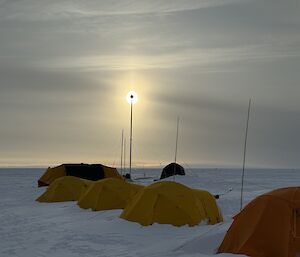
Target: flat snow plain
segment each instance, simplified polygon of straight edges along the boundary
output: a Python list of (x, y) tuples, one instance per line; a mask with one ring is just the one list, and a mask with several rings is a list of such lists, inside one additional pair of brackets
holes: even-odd
[[(34, 200), (46, 189), (37, 187), (37, 181), (45, 169), (0, 169), (0, 257), (14, 256), (27, 257), (90, 257), (110, 256), (135, 257), (204, 257), (211, 256), (228, 257), (241, 256), (243, 255), (222, 254), (216, 255), (216, 251), (232, 221), (232, 216), (239, 211), (240, 195), (241, 169), (191, 169), (186, 172), (186, 176), (176, 176), (174, 181), (196, 188), (208, 190), (213, 194), (227, 193), (218, 199), (218, 204), (222, 211), (225, 221), (216, 225), (207, 225), (203, 223), (193, 227), (184, 226), (180, 227), (157, 224), (145, 227), (119, 218), (121, 210), (95, 211), (80, 209), (75, 202), (51, 203), (39, 203)], [(276, 188), (291, 186), (299, 186), (300, 178), (300, 170), (246, 170), (245, 177), (245, 183), (244, 200), (245, 204), (257, 196), (261, 194)], [(132, 172), (136, 183), (148, 185), (160, 176), (160, 169), (137, 169)]]

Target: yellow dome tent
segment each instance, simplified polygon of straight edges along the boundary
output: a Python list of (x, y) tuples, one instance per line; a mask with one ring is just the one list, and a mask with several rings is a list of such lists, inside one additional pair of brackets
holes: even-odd
[(82, 196), (78, 201), (78, 205), (82, 208), (86, 209), (90, 208), (93, 210), (97, 210), (122, 209), (126, 206), (127, 202), (140, 190), (144, 187), (143, 186), (130, 183), (126, 182), (123, 180), (112, 178), (107, 178), (109, 179), (104, 179), (93, 183), (87, 191)]
[(214, 196), (207, 191), (203, 190), (195, 189), (193, 189), (196, 196), (200, 201), (203, 206), (206, 213), (206, 218), (208, 219), (208, 223), (211, 224), (215, 224), (223, 221), (223, 216), (222, 218), (221, 212), (217, 204)]
[(164, 181), (155, 183), (141, 190), (124, 209), (120, 217), (127, 220), (137, 222), (143, 225), (150, 225), (154, 223), (168, 224), (172, 224), (176, 226), (180, 226), (188, 224), (190, 226), (197, 225), (203, 220), (207, 219), (209, 224), (214, 224), (223, 220), (214, 198), (209, 192), (198, 190), (194, 190), (188, 187), (178, 183), (169, 181)]
[(39, 187), (46, 186), (50, 185), (54, 180), (61, 177), (66, 176), (66, 174), (65, 170), (64, 165), (62, 165), (55, 167), (51, 168), (49, 167), (40, 178), (38, 181), (38, 185)]
[(54, 180), (60, 177), (67, 176), (73, 176), (94, 181), (101, 180), (99, 179), (114, 177), (112, 178), (124, 179), (118, 172), (116, 168), (105, 166), (101, 164), (81, 164), (63, 164), (56, 167), (51, 168), (49, 167), (41, 177), (38, 181), (38, 185), (39, 187), (43, 186), (47, 186), (51, 184)]
[(71, 176), (65, 176), (55, 180), (40, 197), (37, 198), (36, 201), (41, 202), (54, 202), (73, 201), (78, 200), (83, 192), (89, 187), (92, 182), (87, 180)]

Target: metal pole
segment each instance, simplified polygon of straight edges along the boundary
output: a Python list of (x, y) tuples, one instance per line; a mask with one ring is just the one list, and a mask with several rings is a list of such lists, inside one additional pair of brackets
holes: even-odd
[(132, 121), (133, 117), (132, 119), (133, 113), (133, 95), (129, 96), (131, 97), (131, 108), (130, 123), (130, 156), (129, 171), (130, 178), (131, 178), (131, 174), (132, 160)]
[(121, 161), (120, 166), (121, 176), (123, 173), (123, 147), (124, 135), (124, 131), (122, 128), (122, 132), (121, 145)]
[(177, 127), (176, 138), (175, 153), (175, 164), (177, 160), (177, 151), (178, 141), (178, 137), (179, 123), (179, 115), (177, 118)]
[(245, 135), (244, 148), (243, 161), (242, 178), (241, 191), (240, 206), (240, 210), (242, 210), (243, 204), (243, 196), (244, 180), (245, 164), (246, 157), (247, 143), (248, 132), (249, 122), (250, 113), (251, 103), (251, 99), (249, 99), (248, 111), (247, 115), (247, 119)]
[(123, 162), (124, 174), (126, 174), (126, 138), (124, 138), (124, 155)]
[(175, 182), (176, 169), (177, 153), (178, 138), (179, 122), (179, 115), (177, 118), (177, 126), (176, 137), (175, 152), (175, 159), (173, 173), (173, 179)]

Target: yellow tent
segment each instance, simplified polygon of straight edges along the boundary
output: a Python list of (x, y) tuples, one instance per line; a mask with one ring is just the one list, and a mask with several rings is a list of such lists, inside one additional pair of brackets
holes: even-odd
[(49, 167), (41, 177), (38, 181), (38, 185), (39, 187), (43, 186), (47, 186), (51, 184), (54, 180), (60, 177), (67, 176), (73, 176), (95, 181), (105, 178), (114, 177), (112, 178), (124, 179), (118, 172), (116, 168), (109, 167), (101, 164), (81, 164), (63, 164), (56, 167), (51, 168)]
[(124, 179), (118, 172), (116, 168), (106, 166), (102, 165), (104, 172), (104, 176), (105, 178), (109, 178), (122, 179), (122, 180)]
[(78, 205), (82, 208), (86, 209), (90, 208), (94, 210), (122, 209), (126, 206), (127, 202), (140, 190), (144, 187), (143, 186), (130, 183), (126, 182), (123, 180), (112, 178), (107, 178), (93, 183), (87, 191), (82, 196), (78, 201)]
[(150, 225), (154, 223), (168, 224), (172, 224), (176, 226), (188, 225), (192, 226), (198, 224), (203, 220), (208, 219), (209, 224), (214, 224), (223, 220), (219, 211), (214, 198), (208, 192), (199, 190), (194, 190), (188, 187), (178, 183), (169, 181), (164, 181), (155, 183), (141, 190), (124, 209), (120, 217), (127, 220), (137, 222), (143, 225)]
[(61, 177), (66, 176), (66, 171), (65, 173), (64, 165), (61, 165), (56, 167), (50, 168), (50, 166), (40, 178), (38, 181), (38, 185), (39, 187), (43, 186), (47, 186), (51, 184), (54, 180)]
[(206, 213), (206, 218), (208, 219), (208, 223), (211, 224), (215, 224), (220, 222), (223, 221), (223, 216), (222, 218), (221, 212), (217, 204), (214, 196), (207, 191), (203, 190), (195, 189), (193, 189), (195, 193), (197, 198), (199, 199), (203, 206)]
[(65, 176), (55, 180), (40, 197), (37, 198), (36, 201), (41, 202), (54, 202), (73, 201), (78, 200), (82, 193), (86, 192), (85, 191), (89, 186), (93, 182), (75, 177), (71, 176)]

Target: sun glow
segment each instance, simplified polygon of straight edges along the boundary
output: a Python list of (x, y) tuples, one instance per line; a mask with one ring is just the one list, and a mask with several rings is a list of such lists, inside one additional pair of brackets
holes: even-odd
[(126, 99), (129, 104), (136, 104), (138, 100), (138, 96), (136, 92), (134, 91), (130, 91), (127, 95)]

